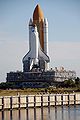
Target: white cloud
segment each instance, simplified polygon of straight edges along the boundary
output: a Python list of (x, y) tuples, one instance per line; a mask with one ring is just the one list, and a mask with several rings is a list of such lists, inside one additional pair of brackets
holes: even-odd
[[(80, 76), (80, 53), (79, 55), (80, 47), (80, 42), (49, 42), (49, 53), (51, 60), (50, 67), (56, 67), (54, 66), (60, 67), (58, 66), (63, 66), (67, 69), (74, 70), (78, 73), (76, 74)], [(28, 42), (26, 41), (0, 41), (0, 81), (5, 81), (6, 75), (6, 73), (11, 71), (22, 70), (22, 59), (24, 55), (28, 52)]]

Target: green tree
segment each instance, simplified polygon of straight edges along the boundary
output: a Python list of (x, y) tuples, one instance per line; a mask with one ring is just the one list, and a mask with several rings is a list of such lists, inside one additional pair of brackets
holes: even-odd
[(80, 80), (78, 76), (75, 80), (76, 87), (80, 87)]
[(69, 79), (70, 80), (65, 80), (63, 84), (65, 85), (63, 86), (68, 88), (69, 87), (75, 87), (75, 82), (73, 80)]

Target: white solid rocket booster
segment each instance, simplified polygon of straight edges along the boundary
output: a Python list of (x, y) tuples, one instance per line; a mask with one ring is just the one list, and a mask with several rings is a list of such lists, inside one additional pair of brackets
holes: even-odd
[[(43, 23), (44, 31), (44, 51), (47, 56), (48, 54), (48, 23), (47, 19), (44, 18), (44, 25)], [(50, 69), (49, 68), (49, 63), (45, 63), (46, 67), (46, 70)]]
[(44, 25), (43, 23), (44, 29), (44, 51), (48, 56), (48, 23), (47, 19), (44, 19)]
[(29, 51), (31, 48), (31, 33), (32, 23), (32, 19), (30, 17), (29, 26)]

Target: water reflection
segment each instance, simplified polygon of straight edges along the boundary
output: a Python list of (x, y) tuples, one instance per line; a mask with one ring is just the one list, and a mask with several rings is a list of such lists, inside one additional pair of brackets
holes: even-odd
[(4, 111), (2, 111), (2, 120), (4, 120)]
[(36, 108), (34, 108), (34, 120), (36, 120)]
[(43, 108), (45, 107), (39, 108), (35, 108), (37, 107), (33, 108), (26, 109), (16, 110), (12, 110), (8, 111), (10, 110), (4, 111), (0, 111), (0, 120), (79, 120), (80, 118), (80, 106), (68, 106), (70, 107), (66, 106), (62, 106), (64, 107), (47, 107)]
[(57, 120), (57, 107), (55, 107), (55, 120)]
[(12, 120), (12, 110), (10, 110), (10, 120)]
[(29, 120), (28, 113), (28, 109), (26, 109), (26, 120)]
[(41, 120), (43, 120), (43, 108), (41, 108)]
[(64, 109), (62, 105), (62, 119), (63, 120), (64, 120), (64, 110), (63, 109)]

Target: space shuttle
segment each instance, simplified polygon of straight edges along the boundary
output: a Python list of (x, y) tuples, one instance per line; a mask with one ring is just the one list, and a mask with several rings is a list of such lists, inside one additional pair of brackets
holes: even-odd
[(29, 52), (24, 56), (22, 62), (23, 60), (23, 70), (24, 72), (32, 70), (34, 68), (46, 69), (48, 69), (48, 64), (50, 61), (50, 59), (48, 55), (48, 23), (47, 19), (44, 18), (43, 13), (39, 5), (37, 5), (34, 11), (33, 15), (33, 19), (30, 19), (29, 24)]

